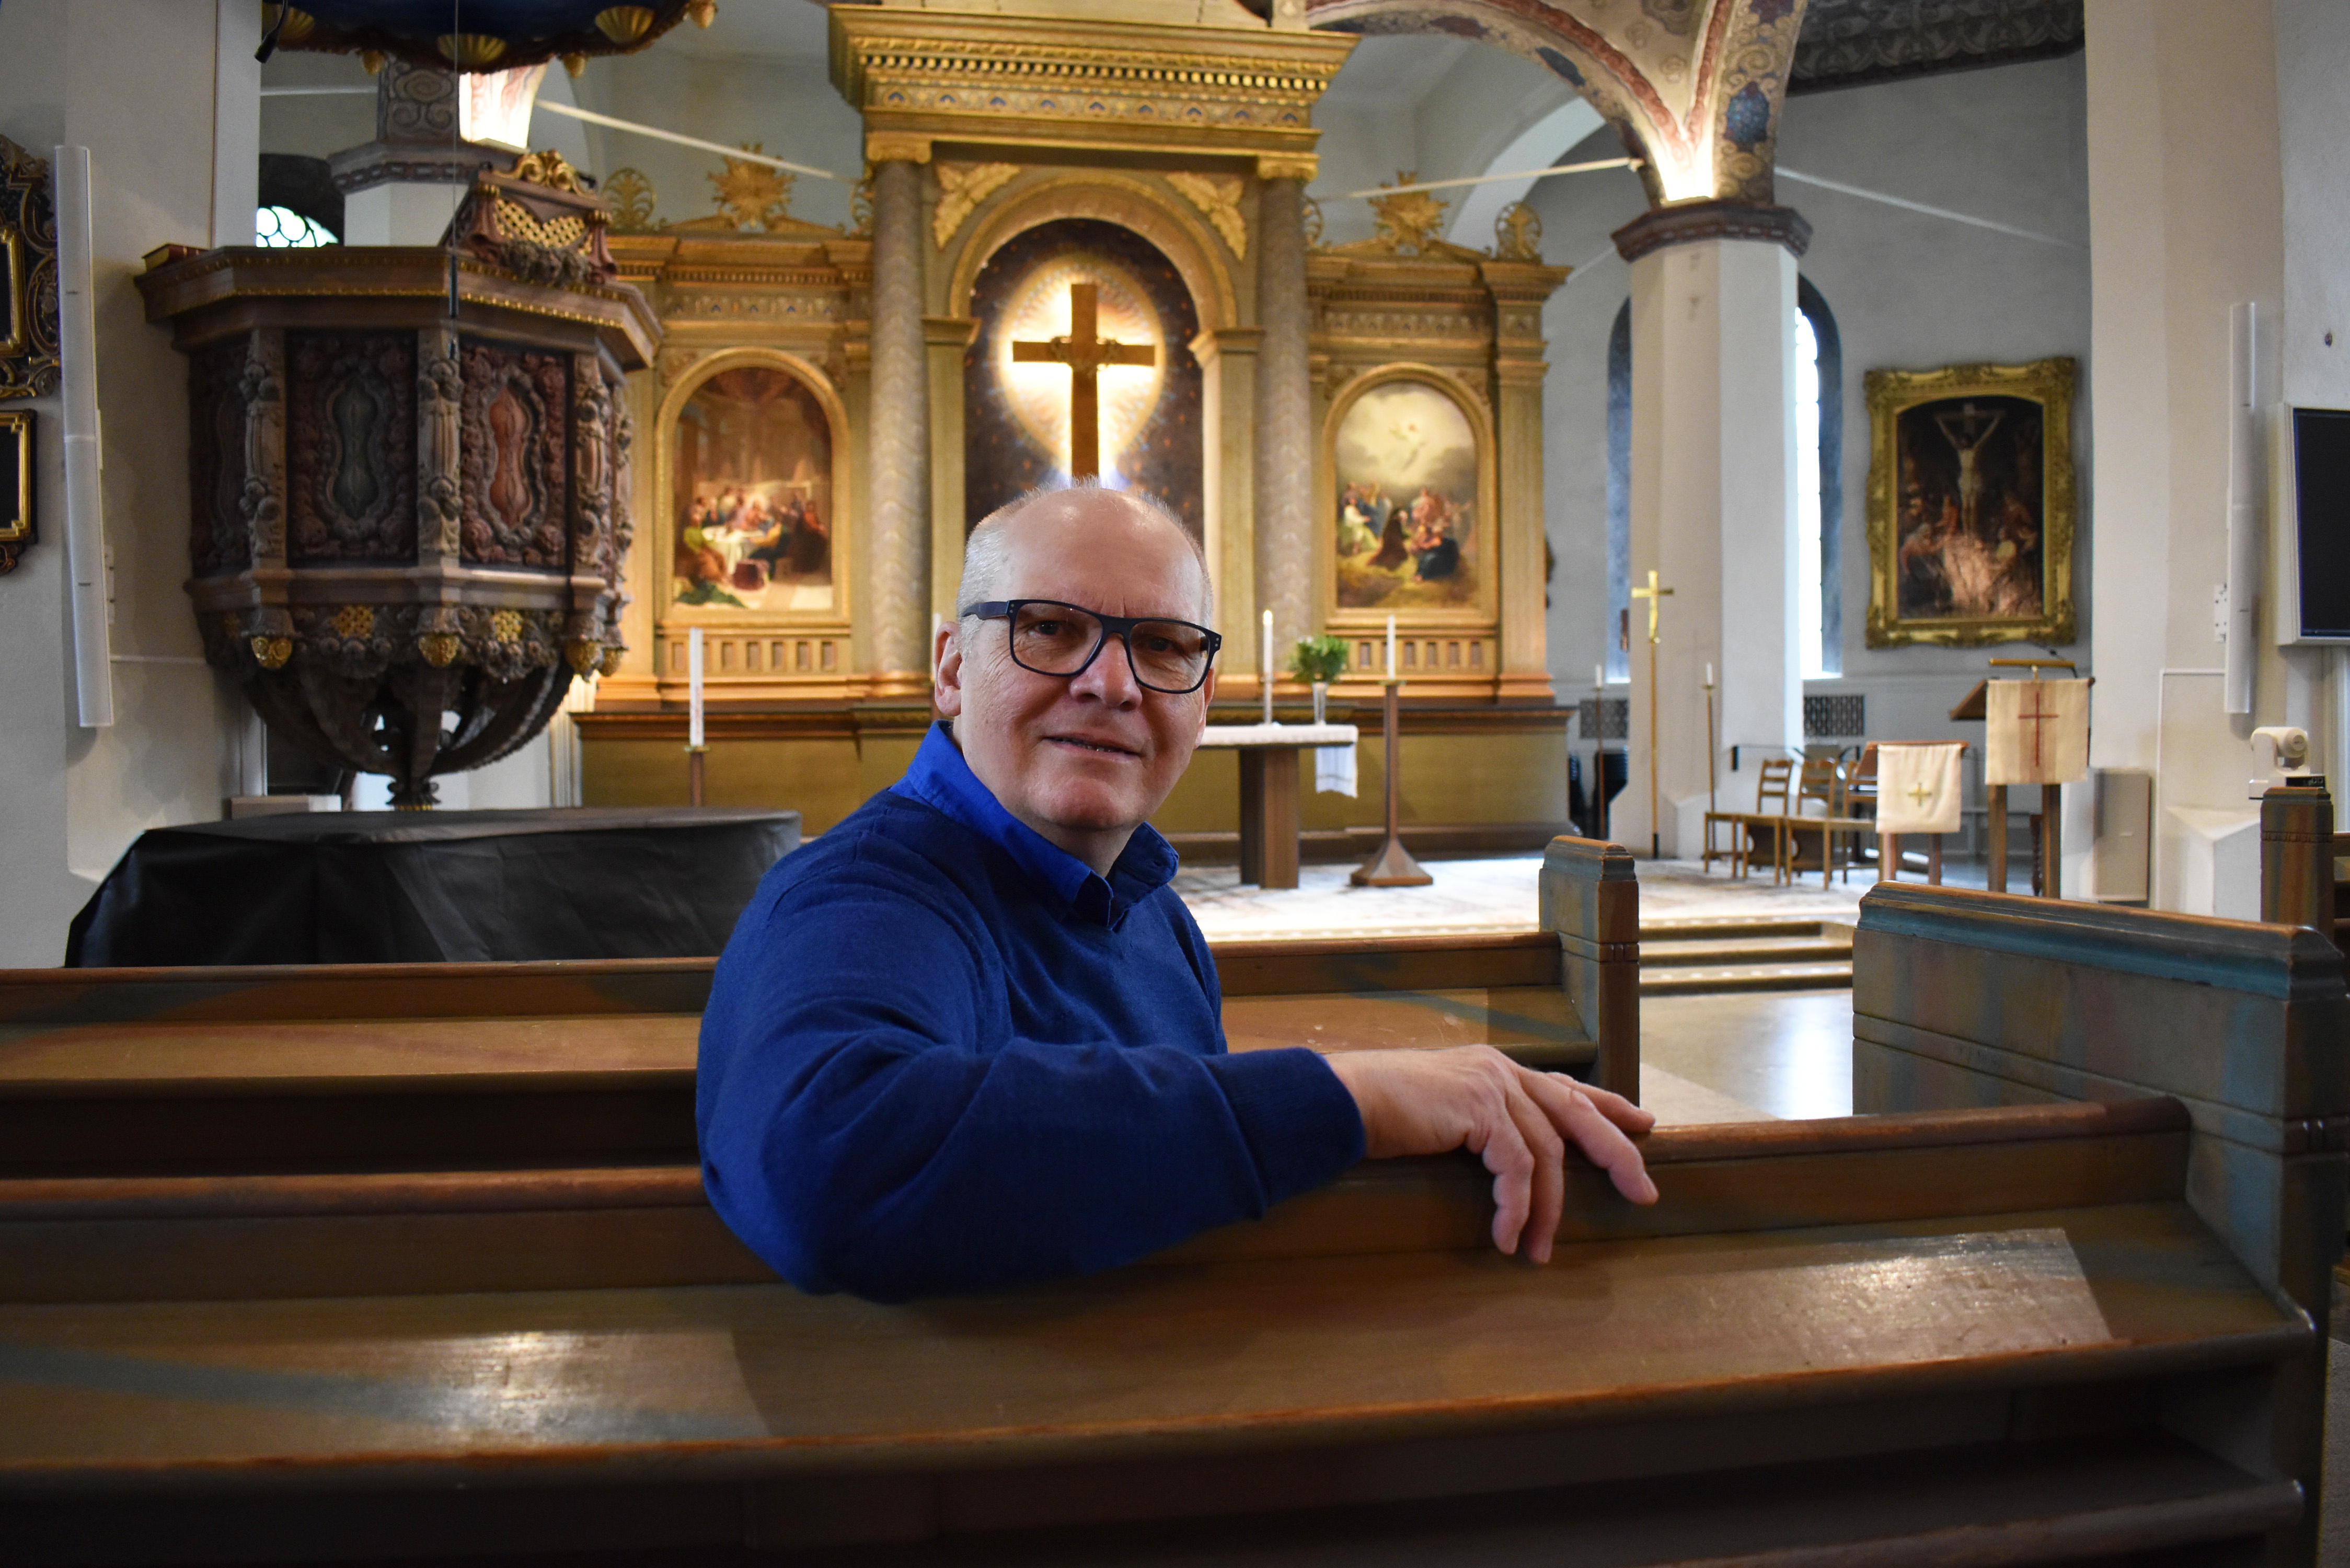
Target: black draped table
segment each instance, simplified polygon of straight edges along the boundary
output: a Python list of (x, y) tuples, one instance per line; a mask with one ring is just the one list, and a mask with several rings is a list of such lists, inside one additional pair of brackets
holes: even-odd
[(707, 956), (720, 952), (765, 870), (800, 842), (800, 814), (772, 809), (670, 807), (296, 814), (151, 829), (138, 838), (70, 926), (68, 967), (520, 961)]

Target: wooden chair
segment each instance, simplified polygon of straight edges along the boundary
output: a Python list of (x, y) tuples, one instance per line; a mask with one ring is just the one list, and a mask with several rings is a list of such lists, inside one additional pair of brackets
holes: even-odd
[(1732, 873), (1742, 877), (1750, 867), (1755, 839), (1765, 828), (1772, 834), (1774, 887), (1786, 879), (1787, 841), (1785, 821), (1792, 812), (1794, 763), (1791, 758), (1768, 758), (1761, 763), (1755, 812), (1744, 815), (1737, 840), (1740, 856), (1732, 862)]

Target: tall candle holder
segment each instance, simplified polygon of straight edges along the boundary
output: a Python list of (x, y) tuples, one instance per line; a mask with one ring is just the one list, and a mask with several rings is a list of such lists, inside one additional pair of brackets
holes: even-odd
[(1402, 682), (1391, 673), (1384, 681), (1383, 709), (1385, 794), (1385, 841), (1380, 850), (1350, 876), (1351, 885), (1370, 887), (1421, 886), (1432, 884), (1433, 878), (1409, 853), (1401, 841), (1399, 824), (1399, 689)]

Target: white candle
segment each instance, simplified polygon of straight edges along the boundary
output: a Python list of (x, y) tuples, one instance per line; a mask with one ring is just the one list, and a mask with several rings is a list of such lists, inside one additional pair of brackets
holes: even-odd
[(689, 745), (699, 749), (704, 744), (704, 629), (697, 626), (691, 628), (689, 641), (690, 722)]
[(1391, 681), (1397, 679), (1397, 631), (1396, 618), (1390, 614), (1386, 619), (1386, 679)]
[(1596, 689), (1604, 689), (1605, 683), (1604, 664), (1595, 664), (1594, 684)]
[(1274, 720), (1274, 611), (1264, 611), (1264, 722), (1270, 725)]
[(1704, 684), (1707, 689), (1711, 689), (1714, 684), (1713, 667), (1709, 660), (1705, 666), (1705, 676)]

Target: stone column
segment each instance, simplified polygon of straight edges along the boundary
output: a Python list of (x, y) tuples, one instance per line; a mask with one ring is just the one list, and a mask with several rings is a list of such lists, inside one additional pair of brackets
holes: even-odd
[[(1312, 550), (1314, 502), (1313, 430), (1303, 189), (1311, 173), (1260, 161), (1258, 313), (1263, 334), (1256, 374), (1253, 528), (1256, 607), (1274, 613), (1278, 664), (1286, 663), (1277, 651), (1316, 631)], [(1253, 635), (1250, 636), (1247, 668), (1255, 669)]]
[[(1667, 856), (1698, 853), (1708, 784), (1703, 666), (1712, 664), (1717, 680), (1716, 775), (1722, 809), (1752, 809), (1756, 761), (1729, 773), (1728, 748), (1739, 744), (1752, 759), (1802, 743), (1801, 668), (1796, 633), (1795, 448), (1793, 396), (1796, 260), (1810, 239), (1809, 225), (1790, 208), (1709, 201), (1652, 211), (1615, 235), (1632, 273), (1631, 579), (1640, 587), (1653, 567), (1673, 596), (1662, 600), (1655, 728), (1650, 729), (1648, 602), (1632, 602), (1629, 780), (1611, 815), (1612, 837), (1644, 853), (1655, 831)], [(1658, 767), (1660, 823), (1650, 824), (1650, 748)]]
[(928, 146), (902, 147), (871, 138), (868, 153), (874, 163), (869, 465), (866, 521), (869, 540), (870, 578), (863, 595), (868, 665), (874, 696), (908, 696), (928, 691), (929, 568), (931, 504), (922, 261), (921, 190), (918, 159), (927, 160)]
[(951, 618), (961, 576), (967, 527), (967, 496), (964, 470), (966, 434), (963, 397), (963, 361), (979, 326), (974, 319), (936, 316), (925, 318), (931, 467), (928, 608), (933, 613)]
[(1202, 371), (1203, 493), (1203, 542), (1216, 590), (1216, 623), (1231, 647), (1241, 647), (1256, 619), (1256, 566), (1249, 520), (1253, 509), (1256, 373), (1263, 332), (1252, 327), (1200, 332), (1190, 346)]

